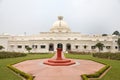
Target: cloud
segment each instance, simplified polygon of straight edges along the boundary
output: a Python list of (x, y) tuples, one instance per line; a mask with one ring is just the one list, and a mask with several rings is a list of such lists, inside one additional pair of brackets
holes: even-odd
[(55, 1), (41, 0), (1, 0), (0, 1), (2, 5), (0, 5), (0, 32), (5, 32), (15, 34), (21, 34), (25, 32), (32, 34), (45, 31), (45, 32), (49, 31), (49, 30), (54, 22), (57, 20), (57, 16), (61, 15), (64, 16), (64, 19), (68, 24), (72, 30), (72, 31), (86, 33), (92, 33), (96, 34), (101, 33), (111, 33), (116, 30), (116, 29), (120, 31), (120, 4), (119, 0), (57, 0)]

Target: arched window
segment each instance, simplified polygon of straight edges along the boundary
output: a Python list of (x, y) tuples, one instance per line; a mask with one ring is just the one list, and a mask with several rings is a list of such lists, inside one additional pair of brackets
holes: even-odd
[(55, 44), (51, 43), (49, 45), (49, 51), (54, 51), (54, 45)]
[(70, 51), (71, 49), (71, 45), (72, 44), (68, 43), (66, 45), (66, 51)]

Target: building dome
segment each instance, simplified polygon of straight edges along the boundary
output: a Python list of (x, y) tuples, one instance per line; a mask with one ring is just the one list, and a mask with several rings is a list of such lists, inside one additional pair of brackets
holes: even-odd
[(58, 16), (58, 21), (55, 22), (50, 30), (50, 32), (71, 32), (71, 31), (66, 22), (64, 20), (63, 22), (63, 17), (62, 16)]

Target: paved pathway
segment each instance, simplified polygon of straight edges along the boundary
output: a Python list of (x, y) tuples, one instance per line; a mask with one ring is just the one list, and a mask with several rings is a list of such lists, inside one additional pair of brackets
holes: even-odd
[(35, 76), (34, 80), (82, 80), (80, 76), (82, 74), (89, 74), (93, 73), (97, 71), (103, 67), (104, 67), (104, 65), (93, 61), (87, 60), (75, 60), (76, 62), (76, 64), (68, 66), (54, 66), (44, 65), (43, 62), (44, 61), (47, 59), (40, 59), (38, 60), (28, 60), (14, 65), (14, 67), (18, 68), (18, 69), (30, 74), (34, 76)]

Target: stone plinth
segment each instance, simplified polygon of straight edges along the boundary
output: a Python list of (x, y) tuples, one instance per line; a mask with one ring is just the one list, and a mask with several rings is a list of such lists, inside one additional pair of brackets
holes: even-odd
[(57, 55), (56, 59), (49, 59), (44, 62), (44, 64), (50, 65), (53, 66), (66, 66), (71, 65), (76, 63), (71, 59), (65, 59), (67, 58), (63, 59), (62, 56), (62, 49), (61, 48), (57, 48)]

